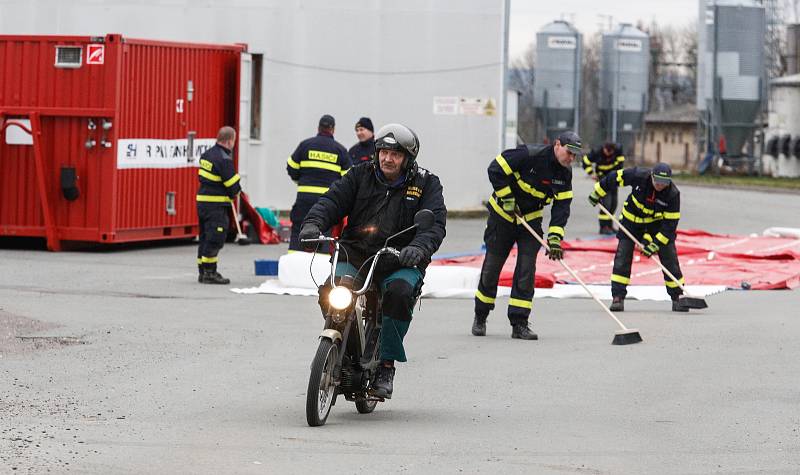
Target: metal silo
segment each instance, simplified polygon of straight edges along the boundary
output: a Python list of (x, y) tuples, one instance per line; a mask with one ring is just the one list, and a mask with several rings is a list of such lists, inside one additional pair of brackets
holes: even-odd
[(765, 92), (765, 45), (766, 23), (764, 7), (753, 0), (727, 0), (701, 1), (700, 34), (698, 46), (698, 110), (703, 111), (708, 129), (707, 140), (712, 144), (718, 143), (720, 134), (725, 136), (728, 157), (739, 157), (743, 155), (744, 144), (750, 140), (757, 126), (756, 119), (762, 108)]
[(536, 107), (540, 133), (552, 141), (564, 130), (577, 130), (579, 121), (582, 36), (569, 22), (558, 20), (547, 25), (537, 33), (536, 62), (534, 88), (534, 106)]
[(603, 113), (601, 117), (606, 139), (623, 144), (625, 149), (634, 152), (635, 139), (642, 127), (647, 105), (647, 97), (649, 78), (650, 52), (649, 35), (631, 25), (622, 23), (611, 32), (603, 34), (600, 82), (600, 102)]

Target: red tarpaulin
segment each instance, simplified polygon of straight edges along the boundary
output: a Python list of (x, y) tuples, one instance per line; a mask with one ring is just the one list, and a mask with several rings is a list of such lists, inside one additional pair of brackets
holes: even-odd
[[(792, 238), (753, 236), (719, 235), (697, 230), (678, 231), (677, 246), (681, 267), (687, 285), (724, 285), (730, 288), (742, 288), (743, 283), (755, 290), (794, 288), (800, 286), (800, 239)], [(609, 284), (617, 242), (616, 237), (586, 241), (568, 241), (564, 243), (566, 262), (587, 284)], [(572, 278), (558, 263), (549, 260), (541, 252), (537, 260), (536, 287), (549, 289), (555, 282), (572, 284)], [(635, 252), (631, 278), (631, 285), (654, 285), (663, 284), (664, 278), (657, 264)], [(433, 265), (457, 265), (480, 267), (483, 260), (483, 254), (433, 260)], [(514, 248), (501, 273), (499, 286), (510, 286), (516, 259), (516, 250)]]

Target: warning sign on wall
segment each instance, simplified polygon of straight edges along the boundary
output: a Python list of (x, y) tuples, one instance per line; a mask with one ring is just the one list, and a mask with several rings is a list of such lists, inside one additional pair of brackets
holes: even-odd
[(493, 98), (472, 98), (451, 96), (449, 97), (434, 97), (433, 110), (434, 114), (439, 115), (469, 115), (473, 116), (477, 115), (490, 116), (494, 116), (497, 112), (497, 108), (496, 103)]
[(87, 44), (87, 48), (86, 65), (100, 65), (104, 64), (104, 45), (100, 44)]

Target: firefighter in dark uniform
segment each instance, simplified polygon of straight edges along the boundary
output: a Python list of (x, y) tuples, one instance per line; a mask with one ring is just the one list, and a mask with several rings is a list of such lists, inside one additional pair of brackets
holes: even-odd
[(373, 125), (371, 119), (367, 117), (361, 117), (355, 125), (355, 131), (359, 142), (352, 146), (348, 152), (354, 165), (364, 161), (369, 161), (374, 159), (376, 150), (375, 146)]
[(541, 245), (520, 222), (515, 212), (542, 236), (542, 212), (545, 205), (552, 203), (547, 254), (553, 260), (559, 260), (564, 256), (561, 244), (570, 212), (570, 206), (573, 195), (571, 183), (572, 177), (571, 165), (581, 148), (581, 139), (573, 132), (565, 132), (560, 135), (553, 145), (524, 145), (504, 151), (493, 160), (487, 171), (494, 191), (488, 202), (489, 215), (484, 236), (486, 253), (482, 266), (478, 288), (475, 295), (475, 315), (471, 333), (476, 336), (484, 336), (486, 331), (486, 320), (495, 303), (499, 276), (511, 249), (517, 243), (517, 258), (508, 310), (508, 315), (512, 328), (511, 337), (527, 340), (535, 340), (539, 337), (530, 329), (529, 322), (533, 299), (536, 258)]
[[(644, 168), (630, 168), (608, 175), (596, 184), (589, 198), (590, 203), (594, 206), (605, 196), (623, 186), (629, 186), (633, 189), (623, 204), (621, 222), (646, 248), (641, 252), (648, 258), (657, 253), (661, 262), (683, 285), (684, 281), (679, 265), (675, 242), (678, 222), (680, 218), (680, 192), (671, 179), (671, 170), (668, 164), (659, 163), (651, 170)], [(621, 229), (617, 234), (619, 240), (616, 252), (611, 279), (612, 300), (611, 311), (624, 311), (624, 301), (630, 279), (632, 261), (635, 244)], [(672, 311), (685, 312), (689, 310), (679, 302), (679, 297), (683, 292), (679, 286), (664, 273), (666, 289), (672, 300)]]
[(240, 181), (231, 154), (236, 141), (236, 132), (232, 127), (226, 126), (219, 130), (216, 144), (200, 156), (198, 174), (200, 185), (196, 198), (199, 221), (198, 267), (199, 271), (198, 282), (208, 284), (229, 284), (230, 280), (224, 277), (217, 271), (218, 255), (224, 244), (228, 231), (230, 219), (228, 213), (232, 201), (241, 191)]
[[(379, 261), (374, 281), (380, 288), (383, 312), (380, 339), (380, 364), (369, 391), (377, 397), (390, 398), (393, 391), (394, 363), (407, 361), (403, 340), (410, 326), (415, 301), (422, 287), (425, 270), (445, 237), (446, 213), (442, 186), (437, 176), (418, 166), (416, 159), (419, 151), (419, 140), (412, 130), (400, 124), (388, 124), (379, 130), (376, 139), (377, 159), (357, 165), (320, 198), (306, 217), (300, 235), (301, 239), (316, 238), (347, 216), (349, 221), (342, 233), (340, 242), (349, 257), (348, 262), (340, 261), (335, 270), (337, 276), (347, 274), (355, 276), (365, 260), (381, 248), (388, 237), (412, 225), (417, 211), (424, 209), (432, 211), (435, 218), (433, 226), (426, 230), (403, 233), (392, 240), (390, 245), (400, 250), (399, 259), (384, 254)], [(320, 305), (326, 305), (325, 297), (330, 288), (327, 282), (320, 290)]]
[(322, 194), (328, 191), (331, 184), (343, 176), (352, 165), (346, 148), (334, 140), (335, 121), (333, 117), (327, 114), (320, 117), (317, 135), (302, 141), (288, 159), (287, 164), (287, 171), (292, 180), (298, 184), (296, 200), (292, 208), (290, 216), (292, 224), (289, 251), (295, 251), (302, 250), (298, 238), (301, 224), (306, 215)]
[[(596, 181), (601, 180), (604, 176), (615, 173), (623, 168), (625, 159), (621, 145), (611, 142), (607, 142), (601, 147), (593, 149), (587, 154), (583, 156), (583, 165), (585, 172)], [(601, 211), (598, 215), (599, 225), (599, 234), (604, 235), (613, 235), (615, 232), (612, 226), (611, 218)], [(601, 202), (612, 214), (616, 211), (618, 200), (617, 189), (610, 191), (602, 198)]]

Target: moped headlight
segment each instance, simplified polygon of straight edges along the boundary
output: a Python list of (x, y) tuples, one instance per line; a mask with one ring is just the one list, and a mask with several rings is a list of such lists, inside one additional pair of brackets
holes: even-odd
[(352, 299), (352, 293), (348, 288), (344, 287), (336, 287), (330, 291), (329, 296), (329, 304), (334, 308), (338, 310), (343, 310), (350, 306)]

